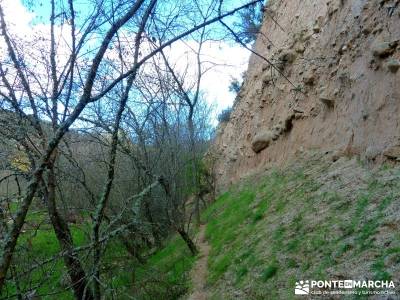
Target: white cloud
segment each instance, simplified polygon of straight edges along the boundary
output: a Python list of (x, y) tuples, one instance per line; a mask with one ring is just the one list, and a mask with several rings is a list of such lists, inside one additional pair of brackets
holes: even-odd
[[(28, 11), (28, 9), (22, 4), (20, 0), (0, 0), (4, 13), (8, 30), (12, 38), (20, 42), (16, 48), (24, 58), (34, 69), (36, 74), (46, 74), (46, 68), (48, 64), (50, 48), (50, 26), (46, 24), (31, 24), (36, 15)], [(61, 66), (60, 69), (64, 66), (68, 59), (70, 54), (71, 37), (70, 35), (71, 29), (67, 23), (62, 26), (55, 26), (55, 34), (57, 42), (56, 47), (56, 51), (57, 55), (56, 60), (57, 64)], [(5, 48), (5, 42), (1, 38), (0, 43), (0, 57), (6, 54)]]
[(238, 45), (231, 46), (226, 43), (223, 43), (218, 47), (213, 46), (209, 48), (210, 56), (214, 58), (214, 62), (223, 64), (212, 69), (212, 70), (205, 74), (203, 84), (204, 90), (207, 92), (209, 101), (217, 103), (217, 110), (221, 110), (226, 107), (232, 105), (235, 95), (228, 90), (232, 78), (240, 79), (242, 74), (247, 68), (249, 55), (249, 51)]
[[(201, 87), (202, 91), (205, 92), (207, 101), (216, 105), (217, 112), (233, 104), (235, 95), (228, 90), (232, 78), (240, 79), (242, 74), (247, 68), (250, 52), (237, 44), (233, 44), (223, 41), (209, 41), (204, 43), (201, 51), (203, 63), (203, 69), (212, 68), (203, 75)], [(199, 45), (195, 42), (185, 42), (179, 41), (172, 45), (168, 52), (168, 55), (174, 63), (177, 68), (183, 71), (189, 66), (188, 74), (194, 79), (196, 75), (196, 60), (195, 53), (189, 49), (197, 49)]]
[(8, 27), (11, 32), (17, 32), (22, 33), (29, 32), (30, 28), (29, 27), (30, 22), (32, 21), (35, 15), (27, 10), (25, 6), (21, 2), (20, 0), (0, 0), (1, 5), (4, 10), (5, 17)]

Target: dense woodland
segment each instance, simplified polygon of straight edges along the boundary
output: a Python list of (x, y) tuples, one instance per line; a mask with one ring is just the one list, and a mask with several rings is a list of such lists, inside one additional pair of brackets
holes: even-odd
[[(143, 267), (150, 256), (162, 248), (170, 237), (181, 239), (189, 259), (198, 252), (192, 238), (200, 221), (200, 212), (214, 197), (212, 156), (204, 157), (214, 129), (210, 124), (213, 113), (202, 92), (202, 76), (214, 65), (202, 56), (203, 45), (209, 41), (222, 40), (233, 42), (248, 35), (231, 19), (247, 9), (253, 10), (259, 1), (236, 1), (227, 3), (223, 1), (91, 0), (84, 1), (64, 0), (24, 1), (31, 11), (40, 14), (46, 22), (46, 33), (39, 32), (32, 36), (20, 35), (13, 30), (10, 13), (0, 1), (0, 158), (0, 289), (1, 299), (160, 299), (164, 297), (174, 299), (187, 290), (178, 282), (166, 282), (163, 276)], [(191, 59), (177, 61), (174, 57), (174, 44), (189, 41), (196, 46), (191, 48)]]

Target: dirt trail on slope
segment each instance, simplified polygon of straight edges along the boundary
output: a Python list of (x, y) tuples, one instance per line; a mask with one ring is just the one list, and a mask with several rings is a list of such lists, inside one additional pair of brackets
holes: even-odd
[(188, 300), (208, 300), (208, 294), (206, 288), (207, 268), (207, 264), (210, 247), (205, 238), (205, 233), (206, 225), (201, 225), (199, 229), (198, 244), (198, 249), (200, 254), (200, 258), (198, 259), (194, 268), (192, 271), (191, 276), (193, 284), (193, 293), (189, 296)]

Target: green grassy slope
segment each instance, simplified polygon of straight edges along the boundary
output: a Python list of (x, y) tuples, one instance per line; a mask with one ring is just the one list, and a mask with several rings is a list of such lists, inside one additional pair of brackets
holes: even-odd
[(150, 300), (157, 299), (170, 300), (177, 299), (187, 293), (190, 287), (190, 277), (189, 273), (196, 258), (192, 256), (183, 240), (179, 236), (174, 236), (167, 242), (165, 247), (150, 257), (146, 264), (137, 266), (135, 276), (132, 295), (135, 295), (136, 299), (146, 299)]
[[(28, 230), (23, 233), (18, 243), (19, 252), (17, 256), (14, 260), (16, 265), (11, 271), (20, 274), (18, 281), (11, 281), (5, 287), (1, 296), (15, 300), (18, 289), (25, 291), (28, 290), (35, 291), (35, 294), (43, 300), (56, 298), (65, 300), (74, 299), (73, 294), (65, 289), (69, 286), (65, 268), (62, 259), (57, 255), (60, 251), (58, 242), (54, 232), (50, 226), (42, 225), (40, 229)], [(79, 226), (71, 225), (71, 232), (75, 243), (79, 246), (84, 244), (86, 240), (85, 232)], [(36, 211), (29, 214), (27, 219), (30, 222), (40, 223), (45, 217), (45, 213)], [(35, 266), (34, 270), (29, 269), (33, 266)]]
[[(294, 281), (312, 279), (316, 280), (333, 279), (392, 279), (396, 281), (400, 276), (400, 167), (384, 166), (378, 169), (371, 169), (356, 160), (343, 158), (335, 162), (318, 155), (300, 159), (280, 170), (270, 170), (237, 184), (220, 196), (203, 214), (203, 221), (207, 221), (206, 236), (211, 246), (209, 260), (208, 287), (213, 300), (246, 299), (294, 299)], [(165, 242), (165, 247), (151, 256), (145, 265), (141, 265), (131, 258), (117, 241), (110, 242), (103, 262), (110, 276), (106, 279), (110, 288), (106, 293), (106, 299), (127, 299), (134, 295), (138, 299), (179, 299), (190, 290), (190, 271), (195, 261), (182, 240), (177, 236)], [(37, 288), (38, 295), (47, 295), (41, 299), (73, 299), (72, 293), (65, 291), (65, 268), (59, 259), (37, 270), (28, 281), (22, 280), (22, 284), (34, 284), (44, 280), (44, 284)], [(27, 231), (20, 240), (20, 248), (29, 247), (18, 259), (22, 269), (30, 259), (48, 258), (59, 252), (58, 243), (50, 226), (42, 226), (35, 232)], [(71, 225), (76, 245), (86, 245), (88, 241), (85, 231), (90, 229), (84, 224), (79, 227)], [(31, 223), (40, 223), (45, 214), (33, 212), (29, 217)], [(6, 292), (12, 296), (16, 291), (15, 285), (9, 284)], [(62, 292), (57, 294), (50, 294), (55, 290)], [(82, 252), (82, 262), (87, 257)]]
[[(104, 293), (106, 299), (133, 299), (131, 298), (146, 300), (161, 299), (168, 300), (176, 299), (187, 292), (190, 286), (189, 273), (195, 259), (190, 253), (182, 239), (174, 237), (165, 242), (166, 246), (150, 257), (144, 265), (139, 264), (135, 259), (128, 255), (123, 245), (117, 240), (111, 241), (107, 246), (103, 261), (103, 268), (108, 269), (107, 278), (102, 278), (107, 284), (107, 289)], [(18, 288), (25, 291), (30, 289), (35, 291), (36, 296), (43, 300), (58, 299), (67, 300), (74, 299), (69, 283), (69, 279), (61, 257), (57, 256), (60, 250), (55, 234), (50, 225), (44, 222), (39, 229), (26, 231), (19, 240), (19, 247), (20, 251), (16, 262), (17, 266), (13, 271), (23, 275), (26, 271), (29, 276), (20, 276), (18, 282), (9, 282), (1, 295), (0, 299), (16, 299)], [(71, 225), (71, 230), (76, 246), (83, 246), (90, 242), (86, 233), (91, 229), (88, 223), (77, 225)], [(38, 224), (46, 220), (47, 216), (43, 211), (32, 211), (28, 217), (29, 221)], [(41, 265), (31, 273), (27, 266), (31, 266), (33, 262), (37, 262)], [(86, 252), (80, 253), (81, 260), (84, 265), (89, 257)], [(53, 257), (57, 258), (45, 264), (39, 263)], [(90, 269), (86, 268), (89, 275)]]
[(400, 168), (382, 167), (378, 170), (370, 170), (355, 159), (351, 160), (344, 158), (334, 162), (315, 155), (314, 157), (299, 160), (281, 171), (275, 170), (241, 183), (219, 197), (213, 205), (207, 209), (203, 217), (208, 221), (206, 235), (212, 247), (209, 259), (209, 272), (208, 283), (211, 291), (212, 299), (294, 299), (294, 284), (298, 280), (369, 279), (383, 280), (400, 278), (400, 233), (399, 229), (400, 211)]

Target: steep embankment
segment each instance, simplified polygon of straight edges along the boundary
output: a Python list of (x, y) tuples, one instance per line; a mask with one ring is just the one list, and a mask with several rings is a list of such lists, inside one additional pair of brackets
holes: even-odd
[[(383, 166), (378, 169), (371, 169), (355, 158), (351, 159), (343, 157), (333, 163), (330, 156), (313, 153), (301, 156), (282, 169), (272, 169), (249, 178), (232, 187), (218, 198), (214, 204), (205, 212), (204, 219), (208, 221), (206, 236), (211, 246), (209, 257), (208, 293), (211, 299), (296, 299), (294, 292), (295, 282), (301, 280), (395, 280), (397, 297), (399, 292), (398, 279), (400, 275), (400, 167)], [(330, 296), (323, 299), (397, 299), (396, 296)], [(319, 299), (316, 295), (311, 299)]]
[[(262, 171), (266, 166), (281, 165), (295, 157), (296, 152), (309, 149), (318, 149), (336, 153), (335, 158), (345, 155), (356, 155), (366, 160), (382, 162), (387, 159), (395, 160), (400, 157), (400, 73), (400, 6), (398, 0), (270, 0), (267, 7), (261, 32), (254, 48), (264, 59), (256, 55), (251, 57), (247, 74), (228, 123), (221, 125), (211, 154), (216, 161), (217, 185), (221, 189), (249, 174)], [(275, 65), (274, 69), (266, 60)]]

